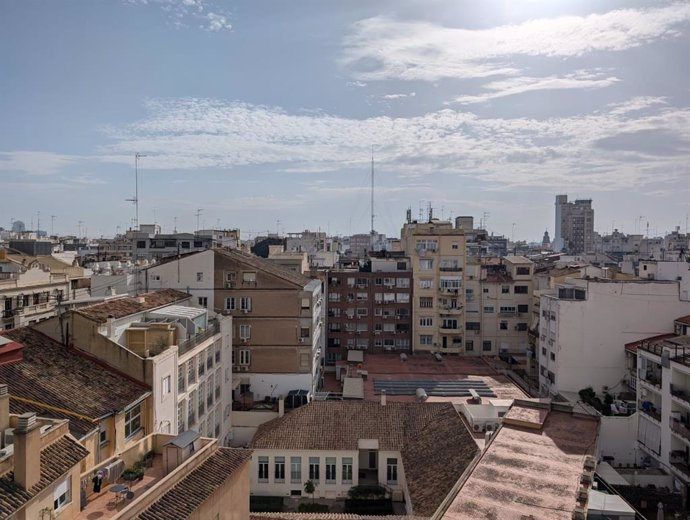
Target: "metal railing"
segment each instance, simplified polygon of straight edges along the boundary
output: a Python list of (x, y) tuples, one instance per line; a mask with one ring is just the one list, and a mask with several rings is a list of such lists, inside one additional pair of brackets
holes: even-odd
[(180, 342), (178, 345), (179, 356), (194, 349), (198, 345), (220, 332), (220, 327), (218, 322), (209, 322), (207, 329), (187, 339)]
[(684, 425), (680, 421), (670, 418), (669, 423), (670, 421), (670, 426), (671, 430), (685, 439), (690, 441), (690, 428)]

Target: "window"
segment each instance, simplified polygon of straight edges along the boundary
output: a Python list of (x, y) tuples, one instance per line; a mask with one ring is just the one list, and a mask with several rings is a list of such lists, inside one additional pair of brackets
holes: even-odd
[(196, 274), (196, 278), (197, 282), (202, 282), (203, 280), (203, 272), (197, 272)]
[(325, 461), (326, 475), (326, 484), (334, 484), (336, 481), (336, 457), (326, 457)]
[(508, 322), (506, 321), (501, 321), (500, 324), (500, 330), (507, 330), (508, 328)]
[(433, 318), (431, 317), (421, 317), (419, 321), (420, 327), (429, 327), (433, 326)]
[(528, 286), (524, 285), (517, 285), (515, 286), (514, 287), (514, 293), (517, 294), (528, 294)]
[(494, 306), (484, 306), (483, 310), (485, 311), (483, 312), (489, 314), (494, 313)]
[(367, 301), (368, 297), (368, 293), (364, 292), (357, 292), (356, 295), (356, 300), (359, 301)]
[(274, 478), (275, 482), (284, 482), (285, 478), (285, 458), (281, 456), (282, 457), (275, 457), (274, 462)]
[(506, 285), (503, 285), (501, 289), (502, 294), (508, 294), (510, 291), (510, 286)]
[(191, 386), (196, 380), (196, 374), (195, 359), (193, 356), (188, 362), (188, 382)]
[(478, 322), (466, 322), (466, 330), (469, 330), (480, 331), (481, 327), (480, 323)]
[(433, 269), (433, 259), (420, 259), (420, 270), (424, 271), (428, 271)]
[(555, 355), (552, 351), (550, 354), (550, 357), (551, 361), (555, 361)]
[(186, 387), (185, 368), (186, 367), (182, 366), (178, 368), (178, 393), (180, 393), (184, 392)]
[(490, 340), (486, 340), (482, 342), (482, 350), (485, 351), (491, 351), (492, 349), (492, 341)]
[(469, 352), (474, 350), (473, 340), (466, 340), (465, 343), (465, 349), (468, 353)]
[(541, 352), (543, 356), (546, 356), (547, 350), (546, 352), (546, 348), (542, 346), (541, 348)]
[(269, 464), (268, 457), (264, 456), (260, 456), (258, 459), (258, 481), (264, 483), (268, 483), (268, 474), (269, 470), (268, 465)]
[(54, 492), (54, 510), (57, 511), (61, 509), (71, 501), (71, 477), (69, 477), (55, 487)]
[(528, 309), (528, 304), (519, 304), (517, 307), (518, 314), (519, 313), (525, 313), (529, 312)]
[(343, 457), (342, 460), (342, 484), (352, 484), (352, 469), (353, 459), (350, 457)]
[(313, 481), (318, 482), (319, 478), (319, 457), (309, 457), (309, 479)]
[(240, 310), (249, 312), (250, 310), (251, 312), (251, 297), (241, 297), (240, 300)]
[(251, 325), (244, 324), (240, 324), (242, 325), (239, 325), (239, 336), (241, 340), (245, 341), (251, 338)]
[(239, 350), (239, 364), (243, 366), (246, 366), (250, 364), (250, 350)]
[(516, 274), (519, 275), (529, 275), (530, 273), (530, 268), (528, 267), (517, 267), (516, 270)]
[(410, 279), (408, 278), (397, 278), (396, 280), (396, 284), (398, 288), (409, 288), (410, 286)]
[(433, 297), (420, 297), (419, 300), (419, 307), (422, 308), (433, 308)]
[(489, 294), (489, 288), (485, 287), (483, 289), (483, 293), (487, 294), (488, 292)]
[(506, 306), (500, 306), (499, 309), (499, 313), (504, 314), (515, 314), (516, 310), (516, 306), (512, 305), (508, 305)]
[(201, 353), (196, 356), (197, 358), (198, 376), (200, 377), (205, 374), (205, 368), (204, 357), (203, 353)]
[(161, 381), (162, 383), (161, 387), (162, 389), (162, 395), (168, 395), (171, 391), (171, 377), (172, 376), (168, 375), (164, 377), (163, 377)]
[(182, 433), (185, 429), (184, 425), (185, 413), (184, 407), (185, 403), (183, 400), (182, 402), (178, 403), (177, 412), (177, 423), (178, 433)]
[(242, 273), (243, 284), (255, 284), (256, 282), (256, 272), (246, 272)]
[(301, 465), (301, 457), (291, 457), (291, 483), (301, 483), (302, 474)]
[(99, 433), (99, 445), (103, 445), (107, 443), (108, 441), (107, 434), (107, 430), (100, 430)]
[(218, 341), (215, 345), (215, 360), (216, 364), (219, 364), (221, 360), (221, 343), (219, 342)]
[(441, 329), (456, 329), (458, 328), (458, 324), (457, 319), (445, 318), (442, 321)]
[(356, 313), (358, 317), (366, 317), (368, 314), (368, 309), (366, 308), (357, 308)]
[(387, 458), (387, 484), (397, 484), (397, 458)]
[(433, 343), (433, 335), (420, 335), (420, 344), (423, 345), (432, 345)]
[(229, 298), (225, 298), (225, 309), (228, 310), (235, 310), (236, 308), (235, 298), (233, 297), (227, 297)]
[(420, 279), (419, 283), (420, 289), (433, 289), (433, 280), (429, 279)]
[(528, 324), (526, 323), (519, 323), (516, 325), (516, 329), (519, 331), (527, 331), (528, 329)]
[(188, 241), (182, 241), (180, 244), (182, 249), (189, 249), (190, 247), (190, 242)]
[(301, 327), (300, 330), (300, 338), (302, 339), (306, 339), (310, 337), (310, 328), (308, 327)]
[(208, 298), (206, 297), (198, 297), (197, 299), (199, 307), (200, 306), (206, 308), (208, 304)]
[(141, 405), (136, 405), (125, 412), (125, 437), (128, 438), (137, 433), (141, 430)]
[(146, 242), (144, 241), (137, 241), (137, 243), (136, 247), (139, 249), (147, 248), (146, 247)]
[(202, 417), (205, 412), (205, 382), (200, 382), (198, 389), (198, 398), (197, 402), (198, 406), (198, 417), (200, 422), (199, 431), (203, 425)]
[(191, 392), (191, 393), (189, 398), (187, 402), (188, 418), (187, 425), (188, 429), (192, 428), (196, 421), (196, 395), (197, 391), (195, 390)]

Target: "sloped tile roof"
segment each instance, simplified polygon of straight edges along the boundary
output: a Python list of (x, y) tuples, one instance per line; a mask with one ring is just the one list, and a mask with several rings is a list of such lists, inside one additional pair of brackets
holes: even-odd
[(388, 515), (384, 516), (374, 515), (363, 515), (343, 513), (252, 513), (249, 520), (429, 520), (428, 517), (401, 515)]
[(42, 449), (40, 456), (40, 478), (37, 484), (31, 489), (27, 491), (14, 482), (14, 472), (12, 471), (0, 476), (0, 519), (7, 518), (75, 466), (79, 464), (88, 454), (88, 450), (70, 437), (64, 436)]
[(252, 451), (241, 449), (219, 448), (201, 464), (193, 470), (159, 499), (136, 517), (140, 520), (167, 520), (186, 519), (207, 499), (250, 459)]
[(233, 249), (215, 249), (216, 254), (220, 255), (232, 260), (243, 263), (257, 269), (290, 282), (303, 288), (313, 280), (301, 274), (282, 267), (273, 262), (258, 256)]
[(11, 397), (38, 406), (49, 407), (56, 411), (79, 416), (83, 418), (94, 420), (110, 415), (145, 397), (149, 392), (148, 387), (111, 370), (73, 349), (64, 347), (41, 333), (28, 327), (3, 332), (3, 335), (24, 345), (23, 353), (24, 359), (19, 362), (0, 365), (0, 382), (8, 384)]
[(675, 321), (683, 324), (690, 325), (690, 315), (686, 316), (685, 316), (677, 318)]
[(282, 417), (261, 425), (250, 446), (255, 449), (300, 450), (358, 450), (358, 439), (378, 439), (380, 450), (401, 451), (404, 469), (415, 515), (431, 516), (478, 452), (478, 447), (451, 403), (413, 403), (391, 402), (382, 407), (378, 402), (362, 401), (314, 401)]
[[(116, 319), (175, 303), (190, 298), (190, 294), (172, 289), (164, 289), (143, 294), (138, 297), (128, 297), (111, 299), (104, 302), (89, 306), (83, 307), (75, 312), (93, 321), (100, 323), (106, 323), (108, 316), (112, 316)], [(143, 303), (138, 300), (143, 297)]]
[(32, 404), (18, 400), (10, 395), (10, 413), (19, 415), (28, 412), (35, 413), (38, 417), (63, 420), (69, 420), (69, 429), (71, 434), (78, 440), (99, 427), (99, 422), (65, 412), (57, 411), (38, 404)]

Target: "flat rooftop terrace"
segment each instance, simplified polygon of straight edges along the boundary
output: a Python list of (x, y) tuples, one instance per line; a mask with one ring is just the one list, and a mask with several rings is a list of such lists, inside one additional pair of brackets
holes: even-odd
[[(428, 353), (407, 354), (407, 361), (401, 361), (399, 354), (379, 353), (374, 354), (366, 352), (362, 363), (358, 364), (358, 369), (367, 374), (364, 383), (364, 400), (380, 400), (380, 394), (375, 387), (375, 381), (461, 381), (481, 383), (490, 389), (498, 399), (523, 399), (528, 396), (507, 377), (497, 373), (487, 362), (480, 358), (466, 358), (455, 356), (444, 356), (441, 363)], [(436, 396), (430, 395), (427, 402), (451, 402), (459, 404), (468, 402), (469, 397), (451, 396)], [(324, 391), (341, 392), (340, 382), (336, 381), (334, 373), (327, 373), (324, 383)], [(387, 394), (387, 400), (399, 402), (414, 402), (417, 398), (413, 395), (395, 395)]]

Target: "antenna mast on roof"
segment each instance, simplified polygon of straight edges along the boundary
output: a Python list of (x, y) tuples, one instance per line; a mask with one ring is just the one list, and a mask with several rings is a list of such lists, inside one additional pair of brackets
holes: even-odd
[(375, 216), (374, 211), (374, 148), (372, 144), (371, 151), (371, 239), (370, 252), (374, 251), (375, 238), (374, 237), (375, 233), (374, 226), (374, 220)]
[(204, 209), (198, 208), (195, 214), (197, 223), (196, 230), (198, 234), (199, 228), (199, 222), (200, 216)]

